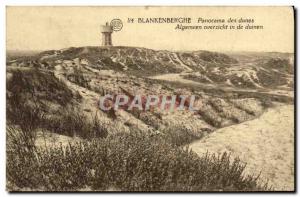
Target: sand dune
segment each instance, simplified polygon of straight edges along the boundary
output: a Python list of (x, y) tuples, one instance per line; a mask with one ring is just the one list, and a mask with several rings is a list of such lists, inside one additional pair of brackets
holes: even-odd
[(258, 118), (253, 120), (223, 128), (218, 130), (204, 138), (191, 144), (189, 147), (199, 155), (203, 154), (207, 151), (215, 153), (221, 153), (225, 151), (231, 152), (231, 155), (239, 157), (243, 161), (247, 162), (247, 172), (251, 173), (256, 172), (257, 174), (262, 171), (261, 178), (269, 180), (269, 184), (273, 185), (274, 189), (279, 190), (293, 190), (294, 186), (294, 105), (285, 105), (283, 106), (277, 106), (268, 110), (268, 111)]

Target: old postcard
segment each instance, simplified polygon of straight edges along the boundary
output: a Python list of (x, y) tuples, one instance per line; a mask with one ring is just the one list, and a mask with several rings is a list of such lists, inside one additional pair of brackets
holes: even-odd
[(295, 191), (294, 88), (294, 7), (196, 7), (161, 7), (157, 6), (131, 7), (109, 7), (91, 6), (79, 7), (63, 6), (36, 7), (8, 6), (6, 10), (6, 136), (6, 187), (8, 191), (70, 191), (101, 192), (108, 191), (137, 192), (214, 192), (237, 191), (241, 192), (258, 191)]

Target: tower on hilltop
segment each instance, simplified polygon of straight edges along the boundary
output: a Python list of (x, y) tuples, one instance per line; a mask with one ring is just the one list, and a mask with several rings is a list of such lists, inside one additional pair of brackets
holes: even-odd
[(113, 30), (112, 25), (111, 27), (107, 21), (106, 24), (107, 25), (101, 25), (102, 41), (102, 46), (112, 46), (112, 35), (111, 37)]

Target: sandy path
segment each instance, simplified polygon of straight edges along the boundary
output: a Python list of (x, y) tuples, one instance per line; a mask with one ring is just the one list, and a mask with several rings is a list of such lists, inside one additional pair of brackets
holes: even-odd
[(294, 184), (294, 105), (285, 105), (283, 106), (278, 106), (269, 110), (261, 116), (259, 118), (236, 125), (234, 125), (217, 130), (203, 139), (190, 144), (190, 148), (198, 154), (200, 155), (205, 154), (207, 150), (212, 153), (221, 153), (225, 151), (230, 152), (232, 156), (236, 157), (237, 156), (243, 161), (247, 162), (247, 173), (254, 173), (258, 174), (261, 169), (262, 172), (261, 177), (269, 180), (269, 183), (272, 184), (275, 190), (293, 190)]
[(154, 76), (153, 76), (149, 78), (155, 79), (169, 81), (179, 82), (187, 84), (193, 84), (198, 85), (199, 83), (194, 81), (182, 78), (181, 75), (183, 73), (172, 73), (170, 74), (166, 74)]

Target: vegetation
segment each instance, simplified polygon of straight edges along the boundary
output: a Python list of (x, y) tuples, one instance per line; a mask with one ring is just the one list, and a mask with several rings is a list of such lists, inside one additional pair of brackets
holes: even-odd
[[(7, 149), (7, 173), (8, 187), (12, 190), (24, 189), (54, 191), (95, 190), (149, 191), (236, 191), (243, 190), (252, 191), (269, 189), (267, 185), (261, 186), (258, 183), (258, 177), (242, 175), (246, 166), (240, 162), (239, 159), (234, 159), (232, 163), (229, 155), (225, 153), (219, 156), (206, 154), (204, 157), (200, 157), (190, 150), (178, 147), (166, 142), (158, 136), (151, 136), (135, 132), (128, 134), (120, 134), (110, 135), (104, 139), (99, 138), (93, 140), (70, 144), (66, 147), (56, 147), (36, 149), (28, 149), (22, 145), (22, 141), (13, 135), (8, 135), (13, 138)], [(8, 133), (15, 132), (15, 129), (8, 127)]]
[(86, 88), (91, 89), (90, 84), (89, 86), (89, 81), (91, 80), (86, 79), (86, 76), (85, 78), (81, 69), (75, 67), (73, 73), (67, 75), (67, 79), (70, 81), (79, 85), (82, 87)]
[[(96, 137), (103, 137), (107, 135), (107, 129), (102, 125), (100, 125), (98, 117), (96, 115), (90, 120), (83, 114), (74, 108), (70, 107), (67, 104), (71, 103), (73, 99), (78, 99), (78, 93), (73, 95), (73, 94), (65, 85), (65, 84), (56, 79), (52, 73), (47, 73), (37, 69), (32, 69), (30, 70), (19, 70), (13, 71), (12, 77), (7, 84), (7, 119), (9, 124), (16, 125), (27, 135), (23, 134), (25, 138), (28, 135), (35, 135), (34, 131), (38, 128), (42, 128), (60, 134), (71, 136), (79, 136), (83, 138)], [(55, 105), (57, 109), (53, 109)], [(31, 137), (27, 139), (31, 141)]]
[(176, 146), (180, 146), (185, 145), (194, 141), (198, 139), (200, 139), (204, 136), (204, 132), (202, 131), (195, 132), (183, 126), (172, 126), (162, 130), (163, 139), (166, 141)]
[[(187, 147), (183, 146), (213, 130), (226, 124), (237, 123), (258, 115), (266, 108), (272, 107), (273, 101), (281, 101), (287, 103), (293, 102), (293, 98), (282, 95), (273, 95), (263, 92), (247, 92), (215, 88), (205, 85), (184, 84), (179, 82), (169, 82), (143, 78), (144, 84), (138, 83), (137, 78), (131, 78), (134, 87), (144, 88), (155, 87), (151, 84), (160, 84), (165, 93), (174, 92), (179, 89), (186, 89), (199, 96), (203, 95), (203, 107), (194, 114), (204, 123), (212, 127), (194, 130), (187, 128), (182, 125), (160, 129), (163, 121), (162, 115), (150, 112), (130, 111), (133, 116), (155, 130), (155, 132), (133, 131), (138, 128), (132, 123), (127, 123), (131, 132), (127, 133), (120, 129), (113, 133), (108, 129), (108, 125), (103, 124), (96, 115), (91, 118), (87, 116), (89, 108), (79, 111), (85, 102), (79, 103), (85, 98), (77, 91), (71, 91), (67, 86), (54, 76), (53, 71), (55, 61), (61, 62), (75, 58), (86, 59), (92, 67), (101, 70), (112, 70), (140, 77), (166, 73), (174, 73), (181, 72), (182, 68), (173, 66), (180, 65), (180, 61), (204, 75), (199, 77), (191, 73), (187, 78), (208, 84), (206, 76), (214, 82), (226, 83), (226, 77), (210, 72), (217, 65), (222, 74), (225, 66), (238, 64), (237, 60), (223, 54), (199, 51), (195, 54), (183, 53), (173, 53), (140, 49), (116, 47), (112, 48), (88, 47), (86, 48), (71, 48), (63, 51), (50, 51), (41, 53), (36, 57), (27, 56), (23, 61), (27, 65), (17, 64), (22, 69), (9, 68), (8, 73), (12, 75), (7, 81), (7, 189), (11, 191), (21, 190), (48, 191), (73, 191), (82, 190), (95, 191), (99, 190), (134, 191), (263, 191), (271, 189), (257, 176), (244, 174), (246, 165), (237, 158), (232, 158), (226, 153), (218, 155), (208, 154), (199, 156)], [(102, 95), (107, 91), (114, 93), (115, 89), (109, 90), (104, 83), (94, 87), (90, 77), (80, 69), (80, 65), (72, 63), (73, 72), (63, 73), (68, 80), (80, 86), (94, 91)], [(36, 146), (37, 130), (43, 130), (73, 137), (81, 137), (80, 142), (72, 142), (65, 146)], [(268, 67), (274, 64), (273, 70), (282, 65), (290, 66), (287, 61), (276, 60), (268, 62)], [(266, 79), (275, 76), (283, 77), (283, 74), (270, 75), (258, 72), (258, 77)], [(232, 78), (232, 83), (237, 84), (243, 79), (237, 78)], [(115, 115), (110, 117), (108, 112), (107, 117), (112, 122), (117, 121)], [(278, 80), (278, 85), (284, 85), (288, 81)], [(247, 106), (245, 101), (238, 102), (242, 99), (250, 99)], [(120, 83), (117, 77), (116, 83), (118, 88)], [(287, 72), (292, 74), (292, 66)], [(127, 79), (121, 84), (130, 83)], [(251, 102), (250, 98), (254, 98), (256, 102)], [(245, 87), (252, 85), (245, 82)], [(261, 83), (268, 87), (266, 82)]]
[[(64, 104), (72, 103), (74, 98), (73, 93), (50, 73), (46, 73), (36, 69), (27, 71), (15, 71), (8, 82), (7, 105), (8, 114), (7, 139), (7, 189), (11, 191), (21, 190), (40, 191), (112, 190), (133, 191), (225, 191), (265, 190), (270, 189), (265, 185), (260, 185), (258, 177), (243, 174), (245, 165), (237, 159), (232, 159), (225, 153), (221, 155), (207, 155), (200, 157), (187, 148), (183, 148), (180, 146), (202, 135), (180, 128), (173, 128), (161, 135), (153, 135), (137, 132), (125, 133), (121, 131), (114, 134), (109, 132), (104, 125), (99, 122), (96, 115), (90, 122), (86, 116)], [(65, 135), (82, 137), (82, 143), (71, 143), (67, 146), (39, 147), (35, 145), (37, 129), (43, 129)], [(61, 109), (53, 112), (45, 105), (50, 103), (58, 105)], [(10, 80), (15, 80), (12, 84)]]
[(88, 120), (90, 119), (75, 109), (68, 109), (64, 108), (64, 109), (60, 111), (60, 113), (55, 116), (51, 117), (46, 120), (42, 126), (48, 130), (56, 133), (73, 137), (78, 136), (82, 138), (104, 137), (107, 136), (108, 132), (107, 128), (103, 125), (100, 124), (99, 120), (97, 115), (94, 116), (92, 120)]
[(70, 102), (73, 96), (72, 93), (65, 84), (61, 82), (54, 76), (53, 72), (48, 72), (43, 70), (37, 69), (32, 69), (20, 70), (11, 70), (12, 75), (11, 79), (7, 81), (7, 88), (8, 94), (7, 92), (8, 105), (18, 105), (16, 104), (23, 105), (27, 101), (49, 101), (54, 102), (61, 105), (65, 105)]
[(20, 70), (16, 70), (12, 72), (12, 78), (8, 80), (7, 87), (7, 119), (8, 123), (12, 124), (17, 125), (25, 132), (31, 132), (37, 128), (43, 123), (45, 122), (47, 111), (48, 113), (49, 109), (46, 104), (47, 103), (51, 102), (55, 105), (64, 105), (71, 101), (72, 97), (72, 92), (62, 83), (53, 76), (53, 74), (39, 71), (36, 69), (22, 71)]

